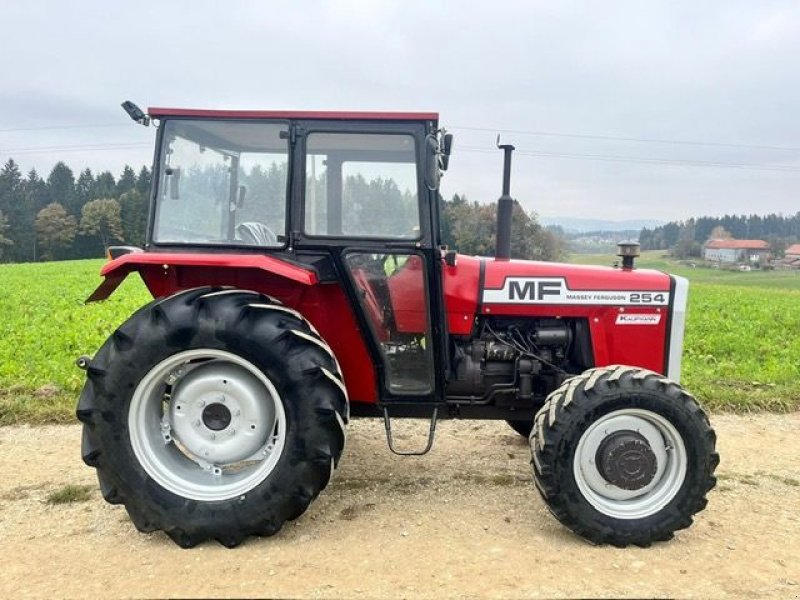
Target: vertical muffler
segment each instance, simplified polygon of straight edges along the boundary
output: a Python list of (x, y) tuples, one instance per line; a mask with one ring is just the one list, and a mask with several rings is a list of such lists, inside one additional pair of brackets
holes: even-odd
[(511, 158), (515, 147), (509, 144), (500, 145), (498, 135), (497, 148), (504, 150), (504, 161), (502, 194), (498, 201), (497, 218), (496, 245), (495, 258), (501, 260), (506, 260), (510, 259), (511, 244), (511, 230), (513, 206), (513, 200), (510, 193)]

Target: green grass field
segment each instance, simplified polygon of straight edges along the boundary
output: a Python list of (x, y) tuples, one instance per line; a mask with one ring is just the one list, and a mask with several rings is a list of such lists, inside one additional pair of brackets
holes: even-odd
[[(657, 268), (687, 277), (691, 281), (689, 311), (685, 348), (683, 384), (711, 409), (741, 412), (755, 410), (787, 411), (800, 409), (800, 274), (789, 272), (732, 272), (680, 265), (655, 253), (647, 253), (636, 263), (641, 267)], [(99, 272), (102, 260), (0, 266), (0, 424), (72, 421), (74, 406), (85, 376), (73, 362), (81, 354), (93, 354), (113, 329), (150, 298), (138, 276), (131, 276), (109, 300), (85, 306), (83, 301), (100, 281)], [(572, 262), (591, 264), (612, 264), (613, 256), (574, 255)]]
[(104, 260), (85, 260), (19, 265), (0, 265), (0, 390), (0, 424), (19, 422), (55, 422), (72, 420), (76, 401), (84, 380), (84, 372), (75, 367), (75, 359), (82, 354), (93, 354), (111, 332), (137, 308), (149, 301), (150, 295), (137, 275), (129, 277), (112, 297), (105, 302), (86, 305), (82, 302), (102, 280), (98, 274)]

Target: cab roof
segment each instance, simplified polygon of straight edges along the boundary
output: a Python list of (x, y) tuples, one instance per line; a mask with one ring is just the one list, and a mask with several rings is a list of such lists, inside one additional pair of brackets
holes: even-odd
[(381, 112), (359, 111), (300, 111), (278, 110), (265, 111), (257, 110), (221, 110), (151, 107), (147, 111), (152, 118), (175, 117), (184, 117), (228, 119), (297, 119), (320, 120), (363, 120), (386, 121), (433, 121), (438, 122), (439, 114), (435, 112)]

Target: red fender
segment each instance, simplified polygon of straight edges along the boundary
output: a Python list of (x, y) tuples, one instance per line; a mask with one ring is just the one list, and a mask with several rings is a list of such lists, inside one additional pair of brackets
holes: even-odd
[(107, 299), (133, 270), (139, 272), (154, 297), (161, 297), (175, 290), (175, 280), (182, 267), (194, 267), (213, 269), (229, 268), (240, 270), (255, 269), (301, 284), (309, 286), (319, 283), (316, 272), (312, 269), (289, 263), (271, 256), (255, 254), (201, 254), (179, 253), (155, 253), (137, 252), (124, 255), (105, 264), (101, 270), (101, 275), (106, 278), (87, 299), (86, 303)]

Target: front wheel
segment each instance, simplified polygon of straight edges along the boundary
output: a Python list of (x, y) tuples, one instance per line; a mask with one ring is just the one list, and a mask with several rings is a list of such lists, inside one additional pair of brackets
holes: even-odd
[(653, 542), (670, 539), (675, 531), (690, 526), (694, 514), (706, 507), (706, 495), (715, 485), (714, 471), (719, 461), (715, 448), (716, 437), (705, 414), (694, 399), (677, 384), (654, 372), (633, 367), (615, 366), (593, 369), (568, 380), (552, 393), (536, 416), (530, 440), (535, 483), (553, 515), (573, 531), (595, 543), (609, 543), (621, 547), (631, 544), (646, 546)]
[(141, 531), (163, 530), (182, 547), (190, 547), (210, 537), (232, 547), (249, 535), (272, 535), (287, 521), (300, 516), (328, 482), (343, 450), (347, 400), (337, 361), (311, 325), (296, 312), (263, 295), (243, 290), (199, 288), (154, 301), (136, 313), (110, 337), (88, 366), (88, 377), (76, 414), (84, 424), (82, 450), (85, 463), (96, 468), (102, 493), (109, 503), (124, 504), (134, 524)]

